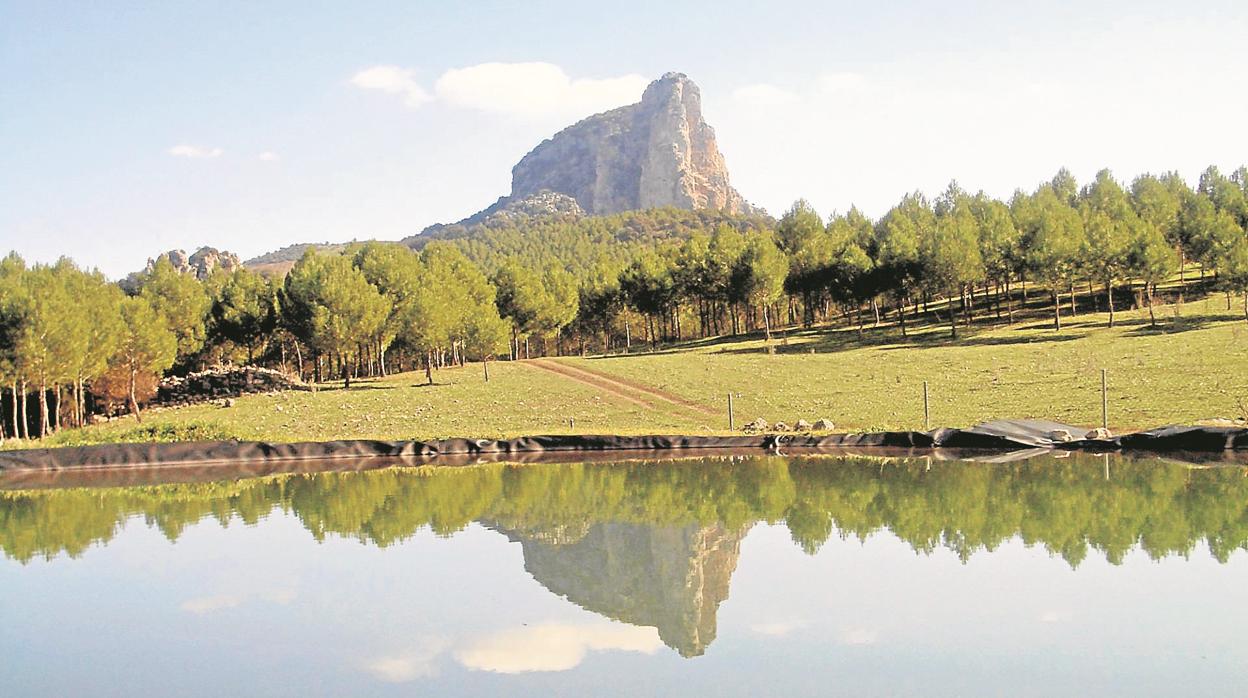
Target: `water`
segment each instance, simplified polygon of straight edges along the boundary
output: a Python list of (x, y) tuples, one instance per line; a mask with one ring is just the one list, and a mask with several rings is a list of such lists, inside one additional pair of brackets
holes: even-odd
[(1248, 481), (1242, 469), (1076, 455), (1006, 464), (827, 457), (398, 469), (140, 487), (0, 492), (0, 695), (409, 695), (413, 694), (648, 695), (875, 695), (1236, 694), (1247, 677)]

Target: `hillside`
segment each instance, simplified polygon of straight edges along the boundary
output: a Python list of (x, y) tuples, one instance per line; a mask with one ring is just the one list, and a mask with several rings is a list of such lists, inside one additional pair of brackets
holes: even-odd
[(769, 228), (775, 221), (760, 213), (736, 214), (714, 209), (685, 210), (669, 207), (601, 216), (578, 217), (563, 215), (494, 214), (477, 223), (448, 225), (432, 228), (421, 234), (404, 239), (402, 243), (418, 250), (433, 241), (450, 241), (488, 273), (497, 268), (503, 259), (514, 258), (539, 268), (556, 263), (578, 276), (583, 276), (601, 265), (616, 266), (629, 262), (642, 250), (672, 242), (681, 242), (696, 234), (709, 234), (719, 227), (725, 225), (741, 230)]

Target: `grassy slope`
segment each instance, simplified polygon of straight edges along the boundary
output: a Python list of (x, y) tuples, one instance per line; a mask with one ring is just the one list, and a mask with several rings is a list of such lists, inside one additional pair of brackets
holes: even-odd
[[(922, 380), (931, 382), (932, 425), (962, 426), (993, 418), (1040, 417), (1090, 426), (1100, 422), (1099, 370), (1110, 370), (1110, 423), (1119, 430), (1216, 417), (1241, 417), (1248, 402), (1248, 324), (1217, 297), (1186, 304), (1179, 319), (1171, 308), (1158, 309), (1164, 326), (1153, 331), (1142, 311), (1120, 312), (1116, 328), (1105, 328), (1105, 315), (1085, 314), (1068, 322), (1060, 334), (1052, 331), (1047, 321), (1034, 317), (1008, 328), (982, 329), (953, 343), (945, 326), (926, 327), (903, 344), (896, 327), (869, 328), (864, 342), (851, 330), (790, 333), (769, 356), (761, 339), (717, 340), (660, 352), (607, 357), (559, 359), (567, 364), (668, 391), (716, 410), (713, 416), (659, 401), (651, 409), (525, 364), (491, 363), (491, 382), (483, 382), (479, 365), (437, 372), (437, 386), (422, 386), (423, 374), (406, 374), (363, 383), (347, 392), (335, 386), (316, 392), (242, 397), (232, 409), (208, 405), (149, 413), (143, 424), (160, 438), (235, 438), (291, 441), (345, 438), (418, 439), (454, 436), (497, 437), (570, 431), (567, 420), (572, 417), (579, 433), (725, 432), (724, 395), (735, 392), (738, 425), (761, 415), (767, 421), (830, 418), (843, 430), (922, 428)], [(78, 431), (66, 431), (49, 439), (47, 445), (154, 438), (128, 418)]]
[(1149, 328), (1146, 313), (1118, 313), (1116, 327), (1106, 328), (1106, 315), (1086, 314), (1065, 322), (1061, 333), (1051, 330), (1051, 320), (1032, 320), (950, 341), (947, 327), (926, 328), (903, 343), (896, 327), (869, 330), (865, 344), (851, 331), (790, 333), (786, 347), (777, 341), (777, 355), (767, 356), (763, 341), (710, 343), (692, 350), (623, 358), (609, 357), (570, 360), (582, 366), (650, 384), (715, 406), (724, 406), (729, 390), (740, 395), (734, 399), (738, 424), (758, 416), (771, 421), (828, 417), (841, 427), (857, 430), (923, 427), (922, 382), (929, 381), (932, 426), (964, 426), (991, 419), (1034, 417), (1085, 425), (1101, 423), (1100, 368), (1109, 370), (1111, 428), (1127, 429), (1218, 417), (1242, 417), (1248, 405), (1248, 323), (1214, 299), (1185, 304), (1182, 318), (1166, 317), (1158, 329)]

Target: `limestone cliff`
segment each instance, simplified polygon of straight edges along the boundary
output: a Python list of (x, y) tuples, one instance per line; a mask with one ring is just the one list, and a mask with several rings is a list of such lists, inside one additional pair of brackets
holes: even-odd
[(754, 210), (729, 183), (727, 168), (717, 146), (713, 129), (703, 120), (699, 88), (681, 73), (668, 73), (648, 86), (639, 103), (591, 116), (563, 130), (537, 146), (512, 169), (512, 194), (503, 201), (520, 201), (546, 191), (570, 195), (585, 212), (594, 215), (669, 206), (687, 209), (713, 208), (743, 214)]

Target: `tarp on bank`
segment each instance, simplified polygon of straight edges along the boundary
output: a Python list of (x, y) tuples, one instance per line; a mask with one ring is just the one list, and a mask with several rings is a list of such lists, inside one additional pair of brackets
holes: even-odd
[(1006, 420), (986, 423), (967, 429), (938, 429), (928, 432), (904, 431), (855, 434), (774, 434), (735, 436), (661, 436), (562, 435), (496, 440), (449, 439), (433, 441), (384, 441), (362, 440), (300, 443), (242, 442), (238, 441), (120, 444), (0, 452), (0, 470), (44, 470), (200, 466), (204, 465), (376, 459), (419, 463), (448, 461), (467, 462), (478, 460), (533, 460), (537, 454), (639, 451), (727, 450), (745, 452), (808, 451), (858, 449), (947, 449), (1009, 452), (1030, 449), (1054, 449), (1100, 451), (1134, 450), (1138, 451), (1208, 453), (1248, 449), (1248, 428), (1171, 426), (1100, 440), (1079, 439), (1088, 429), (1039, 420)]

